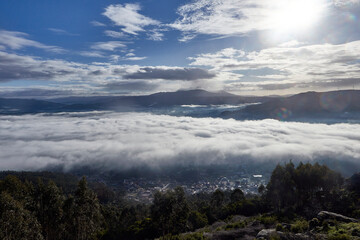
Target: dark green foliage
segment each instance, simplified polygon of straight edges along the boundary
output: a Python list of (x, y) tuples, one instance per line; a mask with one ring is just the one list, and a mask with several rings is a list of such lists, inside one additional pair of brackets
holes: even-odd
[(299, 220), (295, 221), (292, 225), (291, 223), (291, 232), (296, 233), (300, 233), (304, 232), (308, 230), (309, 226), (308, 222), (305, 220)]
[(0, 239), (7, 240), (39, 240), (43, 239), (41, 232), (41, 226), (33, 215), (27, 210), (23, 208), (22, 204), (12, 198), (10, 194), (3, 191), (0, 196)]
[(220, 190), (218, 189), (212, 194), (211, 199), (211, 206), (215, 208), (219, 208), (222, 207), (222, 206), (224, 202), (225, 196), (223, 192)]
[(314, 229), (319, 226), (320, 226), (320, 222), (317, 218), (313, 218), (309, 223), (309, 229), (312, 230), (310, 229)]
[(329, 239), (330, 240), (350, 240), (351, 238), (352, 237), (347, 234), (343, 233), (342, 234), (338, 234), (330, 236)]
[(262, 195), (263, 194), (265, 193), (266, 189), (266, 187), (262, 184), (261, 184), (258, 189), (258, 193)]
[(79, 181), (78, 188), (76, 191), (73, 199), (69, 199), (67, 203), (67, 216), (66, 229), (73, 229), (67, 236), (68, 239), (85, 240), (91, 239), (95, 239), (96, 235), (101, 231), (101, 225), (103, 220), (100, 209), (100, 205), (96, 196), (94, 192), (88, 188), (86, 179), (84, 177)]
[(278, 164), (274, 170), (273, 170), (269, 184), (267, 186), (267, 196), (273, 207), (279, 211), (283, 208), (287, 206), (291, 206), (295, 204), (296, 200), (295, 190), (296, 190), (294, 179), (293, 180), (295, 170), (293, 164), (289, 163), (284, 167)]
[(91, 185), (94, 192), (95, 192), (100, 203), (106, 204), (112, 202), (116, 200), (116, 193), (110, 189), (103, 183), (95, 183)]
[(244, 193), (239, 189), (238, 188), (234, 190), (233, 191), (231, 194), (230, 199), (232, 203), (235, 203), (241, 201), (245, 199)]
[(276, 223), (276, 231), (281, 231), (281, 232), (285, 231), (285, 229), (282, 224), (278, 223), (277, 225)]
[(12, 175), (7, 175), (4, 179), (0, 181), (0, 192), (6, 192), (11, 195), (14, 199), (18, 201), (22, 201), (26, 199), (24, 198), (29, 195), (31, 190), (32, 189), (30, 184), (25, 184), (19, 180), (16, 176)]
[(37, 216), (37, 218), (42, 226), (43, 232), (45, 239), (60, 239), (64, 232), (65, 231), (63, 221), (62, 223), (63, 214), (63, 210), (64, 198), (60, 190), (53, 181), (49, 181), (46, 187), (40, 180), (34, 192), (33, 196), (34, 202), (33, 209)]
[(277, 165), (273, 172), (269, 183), (267, 186), (267, 191), (266, 198), (273, 208), (279, 212), (284, 210), (288, 210), (292, 209), (303, 212), (311, 216), (323, 209), (328, 209), (337, 205), (333, 202), (328, 201), (331, 199), (340, 199), (334, 195), (339, 194), (340, 188), (344, 181), (340, 174), (331, 170), (326, 166), (317, 164), (311, 165), (310, 163), (304, 164), (300, 163), (296, 168), (292, 162), (284, 165)]
[[(36, 180), (32, 177), (30, 182), (25, 178), (10, 176), (3, 177), (0, 181), (0, 239), (9, 239), (86, 240), (98, 239), (107, 240), (123, 239), (134, 240), (159, 238), (161, 239), (205, 239), (201, 232), (184, 234), (184, 232), (193, 231), (200, 228), (209, 229), (207, 225), (217, 221), (228, 223), (221, 226), (222, 231), (236, 230), (255, 223), (264, 225), (268, 228), (274, 228), (287, 234), (302, 233), (309, 231), (326, 235), (331, 239), (349, 239), (360, 236), (360, 227), (358, 223), (341, 224), (334, 221), (321, 221), (314, 218), (319, 209), (332, 211), (354, 217), (360, 216), (359, 174), (355, 175), (344, 185), (342, 177), (325, 166), (317, 164), (301, 164), (296, 168), (291, 162), (283, 166), (279, 165), (275, 168), (267, 187), (259, 186), (259, 195), (245, 196), (241, 190), (225, 191), (217, 190), (212, 193), (203, 193), (187, 196), (181, 186), (166, 192), (158, 192), (154, 194), (154, 200), (151, 205), (147, 205), (122, 201), (115, 193), (104, 184), (91, 183), (89, 188), (84, 177), (78, 183), (78, 187), (69, 192), (63, 191), (56, 182)], [(253, 216), (244, 220), (232, 221), (234, 215)], [(313, 219), (308, 221), (303, 219)]]
[(154, 198), (153, 204), (151, 207), (151, 217), (153, 220), (156, 227), (160, 232), (162, 236), (164, 236), (170, 233), (173, 234), (177, 234), (182, 232), (186, 230), (186, 225), (190, 210), (186, 199), (184, 191), (181, 187), (178, 187), (173, 190), (165, 193), (161, 193), (159, 192), (155, 193)]
[(79, 180), (79, 178), (73, 175), (69, 174), (62, 173), (56, 172), (43, 171), (41, 172), (24, 172), (6, 171), (2, 171), (4, 172), (0, 172), (0, 179), (3, 179), (10, 175), (14, 176), (18, 179), (23, 182), (28, 181), (32, 183), (33, 184), (37, 184), (39, 178), (41, 178), (43, 182), (48, 183), (51, 179), (51, 181), (55, 182), (58, 187), (62, 189), (65, 193), (69, 193), (73, 192), (77, 188), (77, 184)]
[(241, 221), (239, 222), (231, 223), (226, 225), (225, 228), (225, 230), (229, 230), (243, 228), (246, 226), (246, 222), (245, 221)]
[(78, 188), (74, 196), (65, 197), (62, 192), (53, 181), (49, 181), (46, 185), (39, 179), (35, 187), (28, 181), (22, 182), (17, 177), (9, 175), (0, 181), (0, 190), (1, 194), (0, 201), (0, 239), (47, 239), (51, 240), (62, 239), (69, 240), (96, 239), (101, 233), (102, 216), (100, 210), (100, 205), (95, 194), (87, 186), (85, 178), (80, 181)]
[(205, 227), (208, 223), (208, 220), (205, 214), (203, 214), (197, 211), (192, 211), (189, 215), (188, 221), (190, 226), (190, 230), (195, 230), (199, 228)]
[(276, 216), (265, 216), (263, 215), (258, 218), (258, 219), (260, 222), (261, 223), (265, 225), (266, 226), (270, 226), (274, 225), (278, 221)]

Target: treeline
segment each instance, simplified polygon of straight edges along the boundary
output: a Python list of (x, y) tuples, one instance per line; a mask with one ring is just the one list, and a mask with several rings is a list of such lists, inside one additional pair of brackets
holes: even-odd
[(100, 200), (94, 190), (88, 187), (86, 179), (82, 178), (78, 183), (77, 189), (71, 193), (65, 193), (52, 180), (45, 183), (40, 179), (35, 183), (9, 175), (0, 181), (0, 239), (54, 239), (77, 240), (100, 239), (110, 240), (115, 239), (152, 239), (164, 236), (173, 236), (183, 232), (192, 231), (222, 219), (226, 219), (233, 215), (241, 215), (250, 216), (266, 213), (276, 214), (279, 218), (290, 219), (299, 216), (310, 219), (321, 210), (332, 211), (354, 217), (360, 217), (360, 174), (356, 174), (346, 181), (341, 175), (322, 165), (300, 164), (296, 167), (291, 162), (284, 165), (279, 165), (274, 169), (270, 181), (266, 187), (260, 186), (258, 195), (252, 196), (245, 196), (239, 188), (229, 192), (224, 192), (217, 190), (210, 194), (202, 193), (195, 195), (187, 196), (181, 186), (166, 192), (155, 192), (152, 205), (125, 203), (121, 201)]

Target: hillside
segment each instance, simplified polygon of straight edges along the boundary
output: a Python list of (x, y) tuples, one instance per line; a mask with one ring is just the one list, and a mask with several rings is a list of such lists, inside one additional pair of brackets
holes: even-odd
[(248, 106), (242, 110), (239, 111), (227, 112), (222, 113), (224, 117), (232, 117), (238, 119), (248, 118), (249, 119), (256, 119), (271, 118), (283, 120), (287, 120), (303, 118), (349, 118), (356, 117), (360, 112), (360, 90), (341, 90), (343, 91), (319, 92), (309, 92), (297, 94), (289, 97), (275, 98), (261, 104)]
[(0, 114), (20, 114), (31, 113), (50, 112), (54, 112), (58, 111), (64, 107), (65, 105), (63, 104), (46, 101), (41, 100), (27, 99), (12, 99), (0, 98)]
[(139, 108), (147, 108), (166, 107), (184, 105), (222, 105), (226, 104), (233, 105), (247, 103), (253, 103), (265, 101), (269, 99), (265, 97), (244, 97), (224, 92), (210, 92), (198, 89), (196, 90), (185, 90), (174, 92), (162, 92), (149, 95), (139, 96), (110, 96), (88, 97), (78, 97), (56, 98), (46, 101), (42, 100), (24, 99), (0, 99), (0, 114), (16, 114), (33, 113), (70, 111), (68, 112), (79, 111), (89, 111), (96, 110), (100, 111), (107, 110), (123, 111), (136, 109)]
[[(69, 240), (92, 239), (114, 240), (119, 239), (139, 240), (144, 239), (192, 240), (269, 239), (281, 239), (285, 240), (300, 239), (360, 239), (359, 210), (359, 173), (346, 180), (338, 173), (333, 171), (324, 165), (301, 164), (297, 166), (290, 162), (283, 165), (276, 166), (267, 185), (259, 185), (258, 194), (245, 195), (239, 188), (229, 191), (216, 190), (208, 193), (187, 194), (181, 186), (152, 192), (153, 201), (147, 205), (134, 201), (125, 201), (119, 195), (116, 199), (113, 192), (104, 185), (88, 185), (85, 177), (80, 179), (76, 187), (65, 193), (60, 186), (64, 183), (73, 183), (75, 179), (72, 175), (46, 172), (0, 172), (0, 239), (65, 239)], [(42, 177), (42, 181), (33, 181), (37, 177)]]

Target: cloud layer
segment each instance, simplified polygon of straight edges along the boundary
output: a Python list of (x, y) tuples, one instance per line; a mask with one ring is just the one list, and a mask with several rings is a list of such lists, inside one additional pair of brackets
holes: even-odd
[(228, 88), (233, 90), (237, 87), (243, 90), (274, 90), (296, 88), (301, 90), (331, 87), (347, 88), (359, 85), (358, 78), (360, 71), (360, 40), (342, 44), (329, 44), (309, 45), (301, 46), (301, 43), (293, 42), (276, 47), (268, 48), (257, 51), (246, 52), (243, 50), (231, 48), (227, 48), (214, 53), (202, 54), (192, 58), (188, 58), (193, 62), (189, 65), (210, 67), (215, 71), (225, 71), (229, 72), (236, 71), (247, 71), (247, 75), (242, 78), (243, 82), (238, 82), (234, 85), (229, 84)]
[(196, 68), (172, 68), (156, 67), (150, 68), (152, 67), (145, 67), (147, 68), (142, 68), (138, 71), (134, 73), (130, 74), (124, 76), (124, 78), (129, 79), (154, 79), (177, 80), (184, 80), (189, 81), (201, 79), (209, 79), (215, 77), (216, 75), (204, 69)]
[(281, 122), (274, 120), (250, 121), (241, 121), (206, 118), (175, 117), (162, 115), (154, 115), (147, 113), (74, 113), (71, 114), (11, 116), (0, 116), (0, 147), (0, 169), (29, 170), (42, 169), (51, 166), (60, 166), (67, 170), (81, 166), (99, 167), (104, 170), (125, 170), (133, 167), (148, 166), (153, 167), (170, 166), (180, 164), (195, 164), (199, 165), (220, 164), (240, 164), (244, 161), (279, 161), (291, 159), (295, 160), (310, 161), (322, 159), (333, 159), (341, 161), (350, 161), (358, 165), (358, 160), (360, 156), (360, 124), (340, 124), (328, 125), (324, 124), (292, 123)]
[[(310, 2), (310, 6), (319, 10), (324, 9), (327, 5), (326, 1), (320, 0), (311, 0), (313, 1), (304, 0), (301, 5), (297, 1), (271, 0), (220, 0), (216, 1), (202, 0), (196, 0), (179, 7), (177, 12), (180, 17), (173, 24), (168, 25), (183, 32), (184, 35), (181, 41), (187, 41), (199, 34), (205, 34), (229, 36), (234, 35), (243, 35), (253, 31), (272, 30), (276, 29), (288, 19), (279, 19), (280, 16), (291, 17), (286, 14), (290, 11), (294, 11), (290, 14), (301, 14), (306, 16), (306, 12), (295, 11), (298, 9), (290, 8), (294, 4), (301, 6)], [(302, 18), (303, 23), (308, 19)], [(305, 11), (314, 10), (310, 8)], [(315, 15), (321, 15), (316, 12)]]
[(55, 46), (50, 46), (43, 44), (39, 42), (28, 39), (28, 34), (22, 32), (10, 31), (0, 30), (0, 47), (3, 46), (4, 48), (8, 48), (14, 50), (23, 49), (21, 48), (27, 47), (31, 47), (43, 49), (50, 52), (61, 53), (63, 53), (65, 50), (59, 47)]

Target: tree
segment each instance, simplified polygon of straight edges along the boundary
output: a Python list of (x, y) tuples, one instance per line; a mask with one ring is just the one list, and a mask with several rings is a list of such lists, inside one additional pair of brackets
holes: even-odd
[(84, 176), (79, 182), (78, 187), (75, 193), (74, 197), (71, 197), (65, 201), (64, 208), (66, 212), (67, 235), (66, 239), (84, 240), (93, 239), (102, 230), (101, 226), (103, 218), (100, 209), (100, 205), (96, 196), (94, 192), (88, 188), (86, 179)]
[(225, 196), (223, 192), (220, 190), (218, 189), (212, 194), (211, 199), (211, 206), (217, 208), (222, 207), (222, 206), (224, 202)]
[(0, 239), (7, 240), (42, 240), (43, 238), (41, 231), (41, 226), (36, 219), (28, 210), (24, 209), (20, 202), (17, 201), (13, 198), (7, 192), (2, 192), (0, 196)]
[(154, 196), (154, 200), (151, 209), (151, 217), (162, 235), (164, 236), (170, 233), (173, 234), (177, 234), (182, 232), (186, 230), (186, 225), (189, 213), (189, 207), (187, 201), (185, 197), (185, 193), (182, 187), (177, 187), (173, 190), (165, 193), (156, 192)]
[(245, 199), (244, 193), (241, 191), (243, 190), (241, 190), (237, 188), (238, 189), (233, 190), (230, 197), (231, 203), (235, 203), (241, 201)]
[(279, 163), (273, 171), (269, 182), (267, 186), (267, 198), (274, 208), (280, 211), (281, 208), (292, 206), (296, 200), (295, 192), (296, 188), (291, 174), (294, 172), (294, 166), (291, 162), (282, 167)]
[(6, 192), (16, 200), (19, 201), (24, 201), (26, 196), (31, 195), (29, 194), (30, 192), (29, 185), (26, 185), (22, 182), (15, 176), (11, 175), (7, 175), (4, 180), (0, 181), (0, 192), (6, 191), (4, 192)]
[(64, 226), (62, 221), (63, 213), (63, 209), (64, 199), (60, 190), (53, 181), (49, 181), (48, 185), (46, 186), (39, 180), (37, 188), (34, 195), (35, 203), (35, 210), (37, 217), (41, 224), (43, 229), (43, 234), (46, 239), (51, 239), (55, 240), (58, 239), (62, 239), (62, 233), (64, 230)]
[(202, 214), (197, 211), (192, 211), (189, 216), (188, 220), (190, 224), (191, 230), (195, 230), (199, 228), (205, 227), (208, 223), (208, 220), (205, 214)]
[(278, 210), (289, 208), (296, 208), (300, 210), (307, 206), (308, 209), (312, 208), (315, 213), (318, 209), (315, 208), (323, 208), (323, 206), (314, 206), (324, 204), (324, 200), (329, 203), (329, 196), (332, 196), (334, 192), (339, 190), (344, 181), (340, 174), (330, 170), (327, 166), (316, 163), (313, 165), (309, 163), (305, 164), (301, 163), (295, 168), (291, 162), (281, 166), (279, 163), (273, 171), (269, 182), (267, 186), (267, 190), (266, 197), (273, 207)]
[(262, 183), (258, 188), (258, 193), (262, 195), (265, 193), (266, 189), (264, 185)]

